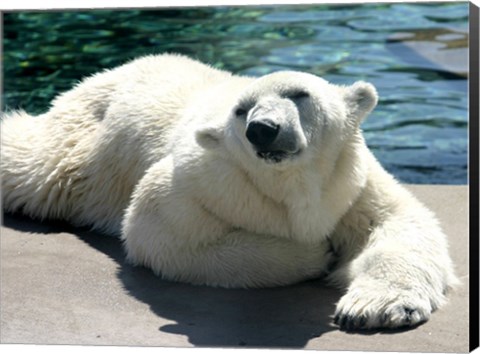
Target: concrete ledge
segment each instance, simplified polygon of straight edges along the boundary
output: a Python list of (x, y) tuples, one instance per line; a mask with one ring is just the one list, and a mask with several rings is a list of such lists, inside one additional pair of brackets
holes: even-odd
[(120, 242), (116, 239), (95, 234), (86, 230), (73, 228), (63, 223), (38, 223), (21, 216), (5, 215), (1, 233), (1, 324), (0, 343), (122, 345), (182, 347), (202, 346), (207, 347), (257, 347), (332, 350), (451, 352), (468, 352), (468, 311), (468, 186), (408, 186), (423, 202), (436, 212), (450, 240), (452, 256), (463, 286), (451, 295), (448, 305), (435, 312), (429, 322), (412, 330), (383, 332), (347, 333), (339, 331), (331, 322), (334, 306), (341, 295), (338, 291), (324, 287), (318, 280), (283, 288), (254, 290), (235, 290), (215, 289), (161, 281), (148, 270), (126, 264)]

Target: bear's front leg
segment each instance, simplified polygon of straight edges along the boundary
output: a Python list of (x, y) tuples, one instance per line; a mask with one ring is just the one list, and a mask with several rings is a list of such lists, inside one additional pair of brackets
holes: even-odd
[(194, 284), (235, 288), (256, 287), (269, 287), (289, 284), (322, 275), (331, 261), (330, 249), (327, 241), (320, 241), (315, 244), (304, 244), (286, 238), (250, 231), (237, 225), (233, 225), (208, 209), (190, 190), (185, 174), (176, 175), (173, 159), (169, 156), (155, 164), (148, 170), (136, 188), (124, 220), (122, 237), (129, 262), (151, 268), (155, 273), (165, 279), (186, 282)]
[[(164, 279), (214, 287), (239, 288), (271, 287), (286, 285), (321, 276), (326, 270), (331, 259), (327, 244), (305, 245), (292, 241), (271, 236), (254, 234), (243, 230), (232, 230), (209, 240), (188, 242), (188, 237), (194, 238), (200, 234), (193, 231), (191, 235), (183, 235), (174, 231), (168, 224), (157, 223), (159, 218), (151, 214), (128, 220), (129, 225), (125, 229), (124, 237), (128, 260), (134, 264), (147, 266)], [(190, 212), (196, 212), (193, 207)]]
[(428, 210), (412, 198), (409, 202), (401, 203), (378, 225), (374, 226), (362, 251), (352, 261), (347, 263), (330, 276), (332, 280), (347, 283), (347, 293), (339, 300), (333, 321), (344, 330), (384, 328), (397, 328), (417, 325), (428, 320), (431, 313), (445, 302), (445, 291), (455, 284), (456, 280), (447, 249), (446, 238), (440, 229), (434, 217)]

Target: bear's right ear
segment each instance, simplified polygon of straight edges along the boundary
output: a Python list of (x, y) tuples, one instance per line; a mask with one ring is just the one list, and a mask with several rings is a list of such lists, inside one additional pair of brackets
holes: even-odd
[(346, 88), (345, 94), (344, 98), (347, 104), (349, 111), (349, 118), (354, 119), (357, 126), (361, 123), (368, 114), (374, 109), (377, 104), (378, 100), (378, 95), (375, 87), (371, 84), (363, 81), (359, 81)]
[(217, 127), (207, 126), (208, 127), (203, 127), (197, 130), (195, 134), (195, 137), (198, 144), (205, 149), (210, 150), (218, 148), (221, 144), (223, 139), (223, 130)]

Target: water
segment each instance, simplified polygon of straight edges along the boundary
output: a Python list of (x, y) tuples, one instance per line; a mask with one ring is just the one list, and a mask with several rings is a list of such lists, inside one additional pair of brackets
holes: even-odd
[(23, 108), (32, 113), (44, 112), (55, 95), (70, 88), (83, 77), (104, 68), (111, 68), (140, 55), (167, 52), (178, 52), (239, 74), (258, 75), (286, 69), (308, 71), (337, 84), (350, 84), (357, 80), (368, 80), (376, 86), (380, 95), (379, 106), (362, 125), (369, 146), (385, 167), (400, 180), (408, 183), (467, 184), (467, 138), (468, 112), (467, 107), (468, 7), (466, 3), (335, 5), (312, 5), (241, 7), (218, 7), (154, 10), (114, 10), (4, 13), (4, 94), (3, 109)]

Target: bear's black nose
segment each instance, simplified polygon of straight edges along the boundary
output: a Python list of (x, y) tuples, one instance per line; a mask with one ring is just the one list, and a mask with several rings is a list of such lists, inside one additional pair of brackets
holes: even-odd
[(257, 147), (261, 148), (265, 148), (274, 141), (278, 134), (280, 129), (279, 125), (276, 124), (269, 120), (256, 120), (250, 122), (247, 127), (246, 136), (250, 143)]

